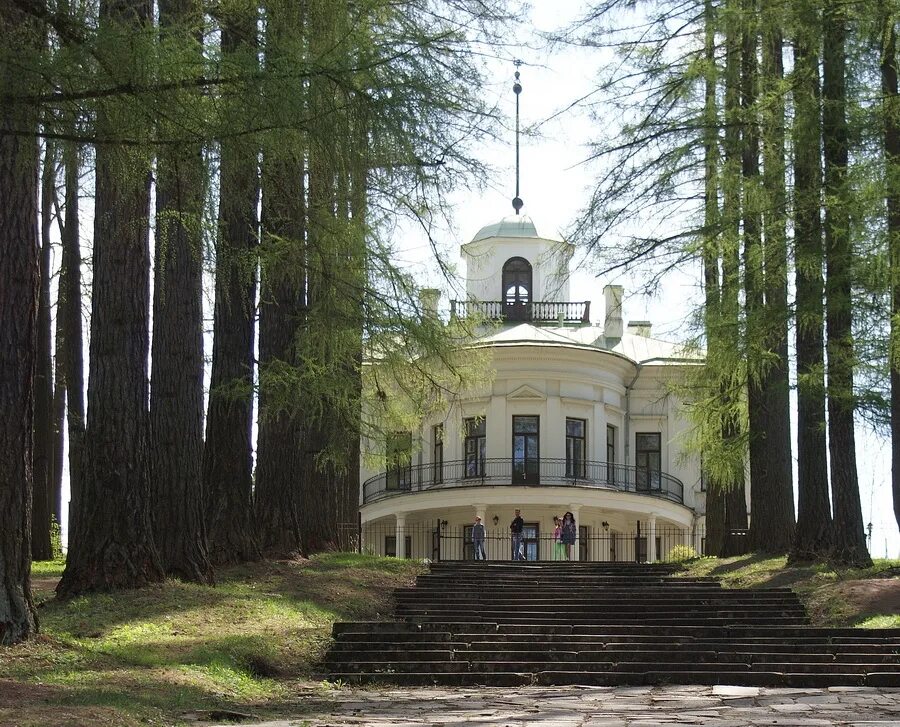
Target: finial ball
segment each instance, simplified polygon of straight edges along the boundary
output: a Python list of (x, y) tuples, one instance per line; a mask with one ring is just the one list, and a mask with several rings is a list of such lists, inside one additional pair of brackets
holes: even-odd
[(517, 196), (512, 200), (512, 205), (514, 209), (517, 216), (522, 208), (523, 208), (524, 204), (523, 200)]
[(522, 90), (522, 86), (517, 81), (513, 86), (513, 90), (516, 95), (520, 94)]

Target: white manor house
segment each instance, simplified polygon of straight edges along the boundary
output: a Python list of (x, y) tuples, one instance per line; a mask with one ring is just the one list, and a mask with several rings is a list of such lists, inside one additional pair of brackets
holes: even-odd
[(511, 559), (510, 525), (517, 507), (524, 521), (525, 556), (529, 560), (547, 560), (560, 555), (553, 547), (554, 517), (571, 511), (579, 527), (571, 558), (586, 560), (656, 561), (664, 559), (674, 545), (689, 546), (702, 553), (705, 497), (698, 456), (685, 454), (682, 443), (690, 425), (684, 415), (684, 401), (670, 387), (703, 360), (675, 344), (653, 338), (649, 321), (622, 322), (622, 287), (606, 285), (604, 324), (594, 323), (589, 302), (569, 300), (569, 266), (575, 246), (540, 234), (529, 217), (514, 215), (483, 228), (461, 249), (466, 268), (466, 301), (451, 301), (452, 316), (475, 314), (495, 321), (476, 342), (490, 347), (494, 373), (491, 382), (411, 432), (398, 433), (385, 442), (362, 441), (363, 450), (382, 447), (389, 464), (386, 471), (369, 470), (364, 456), (360, 474), (360, 546), (383, 555), (447, 560), (473, 557), (472, 526), (478, 516), (487, 529), (487, 559)]

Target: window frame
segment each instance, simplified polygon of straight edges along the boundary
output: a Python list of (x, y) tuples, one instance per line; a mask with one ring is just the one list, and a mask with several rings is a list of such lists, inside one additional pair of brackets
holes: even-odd
[[(661, 436), (661, 432), (635, 432), (635, 490), (640, 491), (660, 490), (661, 482)], [(638, 446), (643, 437), (656, 437), (656, 448), (652, 449)], [(645, 457), (656, 454), (656, 466), (641, 463), (642, 455)]]
[[(565, 448), (566, 458), (565, 469), (567, 478), (586, 479), (587, 459), (588, 425), (587, 419), (574, 417), (565, 417)], [(582, 424), (581, 436), (569, 435), (569, 422)], [(578, 442), (580, 442), (580, 457), (575, 456), (571, 449), (575, 447)]]
[(463, 451), (464, 468), (463, 473), (465, 479), (483, 478), (485, 474), (486, 448), (486, 417), (468, 417), (463, 419), (464, 442)]

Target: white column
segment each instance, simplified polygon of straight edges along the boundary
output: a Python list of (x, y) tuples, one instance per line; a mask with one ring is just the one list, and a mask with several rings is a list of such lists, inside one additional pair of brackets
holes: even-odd
[(562, 403), (558, 395), (547, 396), (546, 407), (546, 415), (540, 423), (540, 457), (546, 459), (550, 458), (565, 459), (565, 422), (562, 407)]
[(395, 549), (397, 558), (406, 558), (405, 545), (406, 523), (406, 513), (395, 513), (396, 524), (395, 539), (396, 547)]
[(657, 560), (656, 545), (656, 513), (651, 513), (649, 518), (648, 531), (648, 563), (655, 563)]
[(576, 527), (575, 537), (576, 537), (573, 549), (572, 559), (576, 561), (580, 560), (580, 533), (579, 529), (580, 517), (579, 519), (580, 511), (580, 505), (570, 504), (568, 509), (571, 511), (575, 519)]

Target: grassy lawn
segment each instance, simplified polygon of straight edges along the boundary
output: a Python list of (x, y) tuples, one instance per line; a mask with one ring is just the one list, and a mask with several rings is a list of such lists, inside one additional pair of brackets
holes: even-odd
[(859, 626), (879, 628), (892, 627), (900, 628), (900, 560), (875, 559), (872, 567), (867, 569), (841, 568), (822, 563), (788, 567), (786, 557), (770, 557), (750, 554), (726, 559), (702, 558), (687, 563), (683, 575), (698, 576), (713, 576), (720, 579), (724, 587), (737, 588), (756, 588), (788, 586), (795, 590), (808, 609), (814, 624), (826, 626)]
[(303, 701), (296, 695), (318, 689), (326, 700), (330, 691), (313, 681), (335, 620), (387, 618), (392, 588), (410, 583), (423, 566), (417, 562), (350, 554), (325, 554), (306, 561), (266, 562), (220, 571), (216, 588), (171, 581), (141, 590), (91, 595), (61, 603), (53, 599), (53, 587), (62, 570), (62, 563), (34, 563), (33, 580), (42, 634), (27, 644), (0, 650), (0, 724), (33, 725), (134, 725), (182, 723), (179, 714), (208, 713), (221, 720), (230, 711), (265, 717), (302, 713)]

